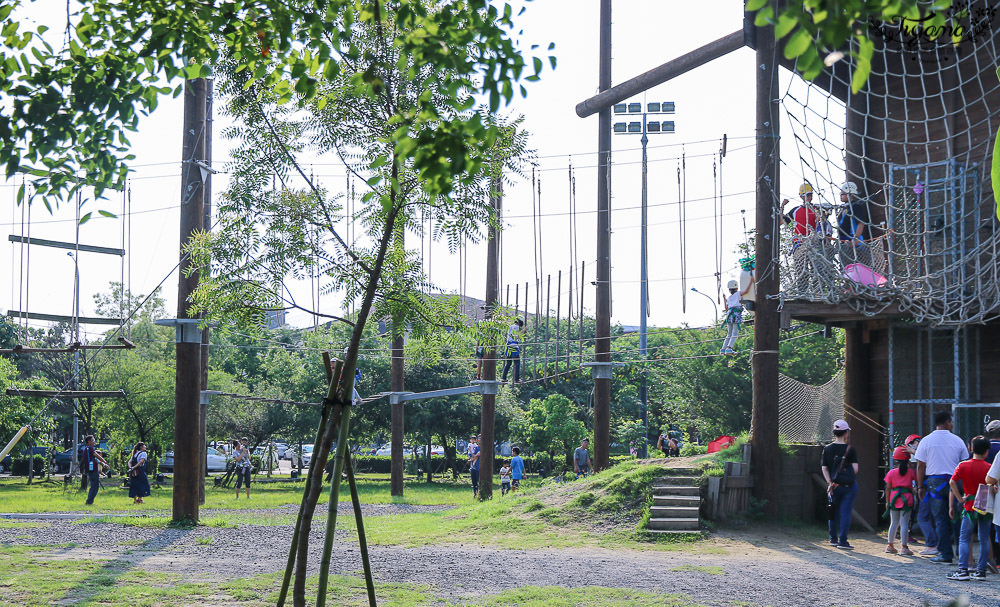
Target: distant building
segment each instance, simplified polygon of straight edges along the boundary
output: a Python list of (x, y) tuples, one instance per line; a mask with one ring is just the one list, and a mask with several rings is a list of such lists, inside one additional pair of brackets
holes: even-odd
[(286, 325), (286, 310), (282, 309), (278, 310), (267, 310), (266, 315), (267, 321), (266, 328), (270, 330), (280, 329)]

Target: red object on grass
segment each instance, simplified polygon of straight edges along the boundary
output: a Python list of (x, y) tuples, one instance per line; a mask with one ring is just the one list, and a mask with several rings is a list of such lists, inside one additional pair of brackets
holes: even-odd
[(707, 444), (707, 453), (714, 453), (726, 449), (736, 442), (736, 438), (728, 435), (723, 435)]

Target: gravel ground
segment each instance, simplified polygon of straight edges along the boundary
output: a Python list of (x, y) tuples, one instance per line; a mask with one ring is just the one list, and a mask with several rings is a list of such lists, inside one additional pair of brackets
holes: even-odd
[[(923, 560), (884, 554), (884, 542), (872, 534), (851, 540), (858, 549), (848, 553), (802, 537), (814, 534), (764, 527), (739, 532), (722, 532), (703, 542), (672, 552), (592, 549), (540, 550), (498, 550), (476, 545), (460, 544), (414, 548), (370, 546), (373, 569), (381, 581), (433, 584), (442, 598), (455, 602), (526, 585), (599, 586), (642, 589), (687, 594), (700, 603), (713, 606), (750, 605), (794, 606), (815, 605), (916, 606), (924, 599), (937, 606), (964, 592), (976, 607), (996, 607), (1000, 601), (1000, 576), (991, 575), (986, 582), (950, 582), (944, 577), (952, 569)], [(71, 520), (41, 515), (18, 515), (16, 519), (44, 523), (43, 527), (0, 529), (0, 542), (22, 544), (81, 544), (71, 549), (53, 549), (54, 558), (109, 558), (146, 570), (183, 574), (191, 580), (214, 580), (282, 570), (286, 558), (291, 527), (244, 526), (236, 529), (202, 527), (189, 530), (136, 528), (112, 523), (78, 524)], [(354, 575), (362, 568), (353, 533), (339, 533), (333, 558), (336, 572)], [(371, 527), (378, 525), (378, 516), (427, 511), (436, 507), (395, 505), (364, 506)], [(225, 562), (235, 551), (243, 556), (241, 568), (213, 567), (209, 564)], [(322, 542), (317, 524), (310, 544), (317, 557)], [(212, 544), (197, 544), (197, 539), (211, 536)], [(722, 574), (709, 573), (708, 568), (721, 567)]]

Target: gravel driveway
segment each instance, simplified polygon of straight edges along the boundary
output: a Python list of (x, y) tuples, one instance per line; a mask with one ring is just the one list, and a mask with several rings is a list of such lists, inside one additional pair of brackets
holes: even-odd
[[(630, 588), (689, 594), (696, 602), (713, 606), (772, 606), (854, 605), (896, 607), (919, 605), (924, 599), (937, 606), (964, 592), (977, 607), (996, 607), (1000, 601), (1000, 576), (991, 575), (986, 582), (950, 582), (944, 577), (952, 569), (923, 560), (884, 554), (884, 542), (874, 535), (851, 538), (858, 550), (846, 553), (803, 538), (803, 534), (770, 526), (717, 534), (708, 540), (675, 551), (582, 549), (538, 550), (498, 550), (476, 545), (459, 544), (414, 548), (370, 546), (373, 569), (381, 581), (432, 584), (440, 597), (455, 602), (526, 585), (600, 586)], [(229, 576), (278, 571), (283, 568), (292, 529), (288, 526), (244, 526), (240, 528), (150, 529), (110, 523), (78, 524), (64, 516), (18, 515), (16, 519), (44, 523), (41, 527), (0, 529), (0, 542), (20, 544), (80, 544), (71, 550), (55, 549), (56, 558), (116, 558), (137, 568), (182, 574), (193, 581), (224, 580)], [(334, 545), (334, 572), (356, 576), (361, 566), (354, 534), (345, 531)], [(396, 505), (364, 506), (372, 528), (381, 516), (427, 511), (435, 507)], [(206, 563), (222, 562), (236, 550), (247, 567), (206, 567)], [(321, 542), (318, 524), (311, 545), (317, 562)], [(198, 538), (212, 537), (211, 544), (198, 544)]]

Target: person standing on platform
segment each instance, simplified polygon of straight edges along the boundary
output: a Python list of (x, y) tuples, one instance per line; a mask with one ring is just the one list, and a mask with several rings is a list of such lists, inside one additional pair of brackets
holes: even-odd
[(841, 191), (841, 200), (843, 204), (841, 208), (838, 227), (838, 236), (841, 244), (840, 249), (841, 263), (843, 267), (856, 263), (861, 263), (871, 268), (871, 254), (865, 241), (871, 239), (867, 231), (870, 220), (867, 200), (859, 198), (859, 190), (856, 183), (849, 181), (843, 184)]
[[(802, 290), (808, 288), (810, 268), (808, 245), (810, 236), (817, 232), (818, 216), (812, 202), (814, 192), (813, 188), (809, 182), (804, 182), (799, 189), (801, 204), (795, 207), (789, 212), (782, 215), (784, 224), (794, 224), (792, 242), (790, 251), (793, 265), (793, 280), (797, 289)], [(782, 210), (789, 203), (788, 199), (784, 199), (782, 203)]]
[(513, 383), (519, 383), (521, 366), (520, 349), (521, 340), (523, 336), (523, 331), (524, 323), (521, 319), (517, 319), (511, 326), (507, 335), (505, 351), (505, 361), (502, 376), (502, 381), (506, 382), (509, 371), (512, 365), (514, 370), (513, 379)]
[(962, 439), (952, 433), (953, 425), (951, 410), (943, 410), (935, 414), (935, 431), (922, 439), (916, 452), (917, 468), (918, 496), (924, 506), (928, 507), (934, 521), (939, 554), (930, 559), (933, 562), (952, 564), (954, 560), (954, 552), (952, 542), (952, 522), (949, 514), (951, 497), (949, 483), (959, 463), (969, 457), (969, 452)]

